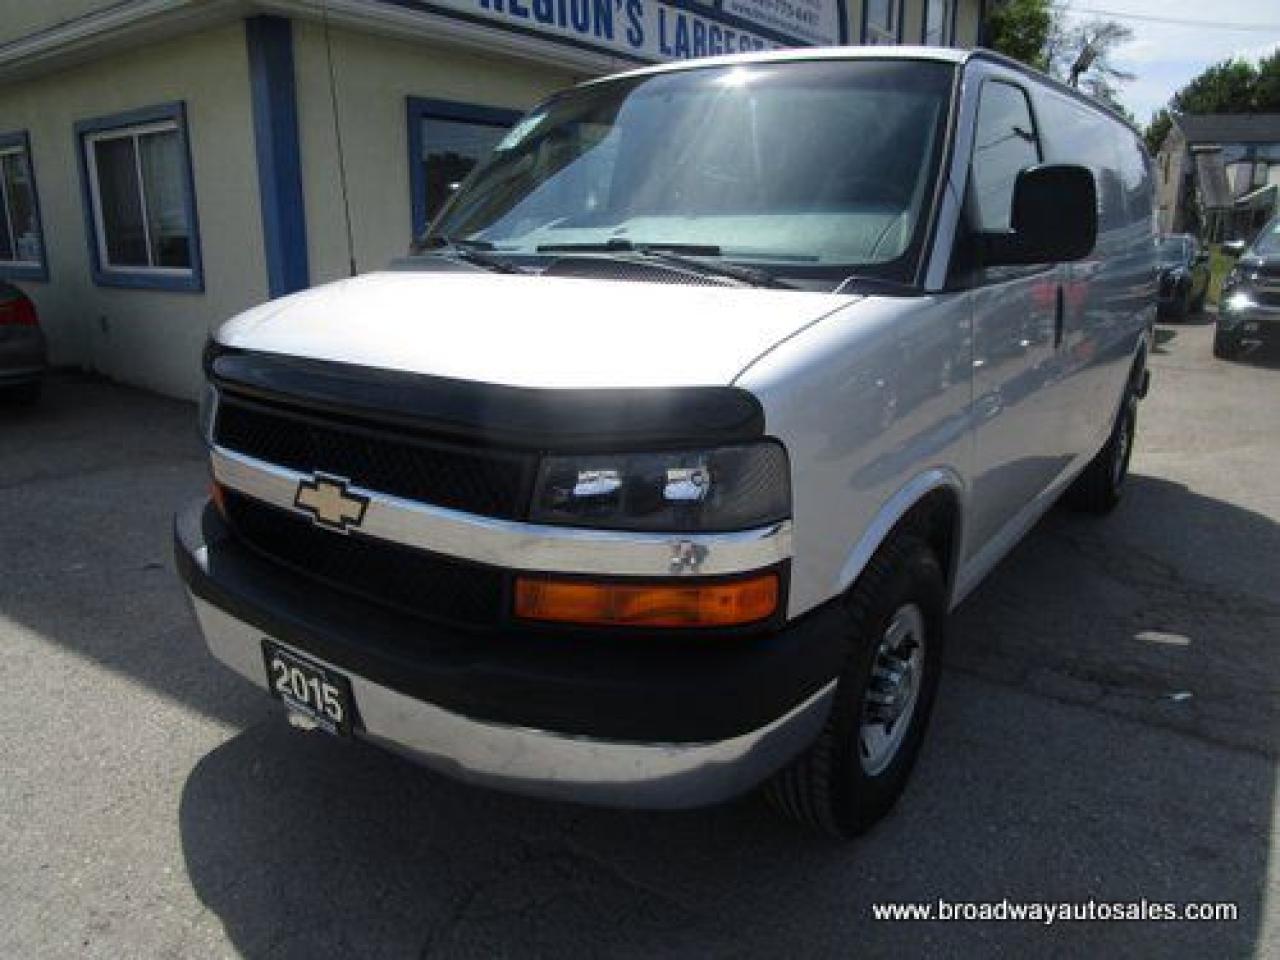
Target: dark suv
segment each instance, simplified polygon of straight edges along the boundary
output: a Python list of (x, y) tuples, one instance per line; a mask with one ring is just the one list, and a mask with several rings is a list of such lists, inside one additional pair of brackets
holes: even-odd
[(1265, 341), (1280, 339), (1280, 215), (1269, 221), (1246, 250), (1223, 284), (1213, 350), (1216, 357), (1227, 359), (1238, 356), (1245, 348)]
[(1175, 234), (1162, 237), (1159, 244), (1159, 277), (1158, 310), (1161, 316), (1183, 319), (1202, 310), (1208, 290), (1209, 278), (1208, 253), (1200, 248), (1195, 238), (1188, 234)]

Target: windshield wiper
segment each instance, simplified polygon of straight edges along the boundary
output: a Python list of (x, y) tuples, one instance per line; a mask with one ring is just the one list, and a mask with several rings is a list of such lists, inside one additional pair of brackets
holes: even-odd
[(434, 236), (415, 245), (414, 253), (430, 252), (466, 262), (498, 273), (527, 275), (529, 271), (487, 253), (496, 248), (490, 241)]
[(708, 262), (703, 258), (723, 256), (718, 245), (671, 242), (635, 242), (620, 238), (614, 238), (603, 242), (546, 244), (536, 247), (538, 253), (566, 252), (601, 253), (626, 253), (673, 266), (697, 271), (705, 275), (720, 276), (758, 287), (793, 289), (792, 285), (781, 280), (766, 271), (740, 265), (720, 262)]

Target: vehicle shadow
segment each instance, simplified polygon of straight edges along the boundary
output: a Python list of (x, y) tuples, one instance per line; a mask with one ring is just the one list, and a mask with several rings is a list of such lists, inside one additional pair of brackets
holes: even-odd
[(207, 487), (208, 463), (195, 432), (195, 406), (112, 384), (92, 376), (59, 373), (52, 378), (40, 403), (30, 406), (0, 405), (0, 493), (5, 507), (0, 529), (0, 559), (6, 560), (0, 582), (0, 618), (23, 624), (40, 636), (108, 670), (138, 680), (151, 689), (219, 721), (240, 725), (264, 716), (261, 698), (224, 684), (224, 671), (206, 655), (177, 579), (171, 552), (173, 509)]
[[(611, 956), (832, 955), (900, 953), (947, 956), (1006, 951), (1011, 955), (1070, 956), (1093, 953), (1243, 955), (1257, 951), (1266, 891), (1275, 773), (1280, 607), (1274, 587), (1244, 571), (1280, 554), (1280, 527), (1268, 518), (1155, 478), (1136, 476), (1126, 504), (1104, 523), (1055, 510), (956, 614), (934, 729), (908, 793), (894, 815), (851, 846), (827, 844), (776, 819), (754, 798), (712, 810), (663, 814), (600, 810), (526, 800), (462, 786), (362, 745), (293, 731), (278, 716), (250, 726), (199, 761), (184, 786), (179, 814), (183, 852), (194, 889), (244, 956)], [(1235, 923), (950, 924), (875, 923), (871, 903), (960, 901), (1234, 901), (1241, 912)], [(1224, 559), (1203, 571), (1204, 556)]]

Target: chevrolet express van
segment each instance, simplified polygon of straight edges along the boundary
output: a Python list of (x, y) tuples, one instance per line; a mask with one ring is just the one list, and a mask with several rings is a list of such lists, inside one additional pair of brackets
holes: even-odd
[(651, 68), (584, 84), (550, 99), (524, 117), (461, 186), (403, 263), (270, 302), (228, 321), (208, 345), (202, 426), (212, 464), (212, 496), (177, 517), (176, 554), (206, 640), (216, 658), (282, 700), (299, 721), (382, 745), (466, 781), (546, 797), (631, 807), (677, 808), (721, 802), (761, 785), (784, 812), (838, 837), (860, 833), (891, 808), (919, 751), (938, 685), (946, 616), (1062, 494), (1091, 511), (1109, 511), (1123, 493), (1157, 298), (1150, 165), (1135, 131), (1095, 103), (1020, 65), (983, 51), (845, 48), (745, 55)]

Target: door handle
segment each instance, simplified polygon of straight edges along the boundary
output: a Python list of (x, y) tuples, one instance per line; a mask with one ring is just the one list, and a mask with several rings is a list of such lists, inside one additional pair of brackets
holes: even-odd
[(1054, 335), (1054, 345), (1055, 349), (1062, 345), (1064, 334), (1064, 294), (1063, 287), (1059, 284), (1056, 289), (1055, 306)]

